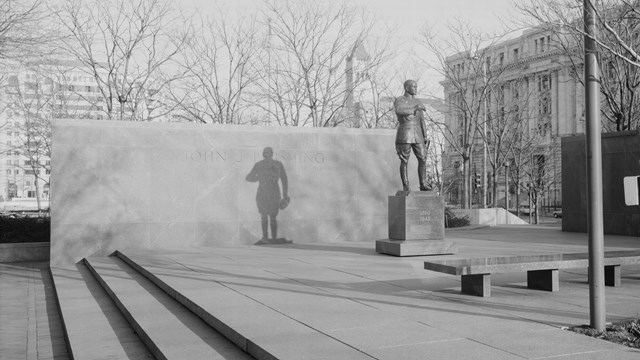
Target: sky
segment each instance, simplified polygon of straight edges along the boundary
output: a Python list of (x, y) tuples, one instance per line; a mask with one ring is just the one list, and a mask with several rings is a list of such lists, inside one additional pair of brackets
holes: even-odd
[[(446, 32), (447, 24), (456, 18), (476, 29), (483, 34), (503, 34), (505, 30), (505, 21), (513, 17), (517, 12), (514, 7), (517, 2), (523, 0), (348, 0), (369, 10), (379, 19), (397, 27), (399, 36), (406, 42), (422, 27), (427, 24), (437, 32), (442, 33)], [(244, 9), (251, 11), (261, 4), (264, 0), (184, 0), (179, 3), (186, 9), (200, 8), (200, 13), (205, 13), (214, 8), (218, 4), (227, 9)], [(432, 94), (441, 92), (439, 75), (433, 70), (427, 70), (423, 77), (429, 85), (427, 91), (423, 86), (424, 91)], [(325, 0), (329, 1), (341, 1), (339, 0)]]
[[(509, 11), (513, 13), (515, 2), (523, 0), (351, 0), (352, 2), (367, 8), (379, 16), (399, 25), (407, 33), (411, 32), (413, 28), (418, 28), (426, 21), (436, 26), (443, 25), (449, 20), (457, 16), (468, 21), (483, 32), (489, 32), (498, 31), (501, 27), (501, 19), (508, 17)], [(179, 3), (187, 6), (198, 7), (205, 10), (217, 2), (229, 8), (244, 8), (249, 9), (254, 8), (263, 0), (184, 0)]]
[(414, 0), (355, 0), (355, 2), (369, 8), (380, 16), (386, 17), (394, 23), (400, 25), (403, 30), (409, 32), (414, 28), (418, 28), (427, 22), (437, 27), (445, 26), (448, 20), (458, 17), (467, 21), (484, 32), (492, 32), (500, 29), (500, 18), (508, 15), (508, 10), (513, 8), (516, 0), (424, 0), (420, 1)]

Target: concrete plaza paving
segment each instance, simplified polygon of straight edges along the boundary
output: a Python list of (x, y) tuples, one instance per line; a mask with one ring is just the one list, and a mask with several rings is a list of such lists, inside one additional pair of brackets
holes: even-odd
[[(640, 359), (640, 351), (568, 331), (565, 327), (589, 324), (587, 269), (572, 269), (560, 272), (560, 291), (554, 293), (526, 289), (526, 273), (492, 275), (492, 297), (482, 298), (460, 294), (460, 277), (423, 270), (423, 262), (428, 259), (457, 258), (503, 255), (521, 255), (587, 251), (587, 234), (561, 232), (558, 227), (532, 226), (499, 226), (491, 227), (447, 230), (447, 238), (459, 242), (459, 254), (399, 258), (374, 253), (375, 242), (305, 244), (298, 241), (288, 245), (204, 248), (166, 252), (127, 252), (127, 256), (156, 269), (156, 273), (182, 287), (184, 296), (201, 299), (212, 311), (225, 312), (240, 322), (252, 320), (266, 342), (311, 356), (314, 343), (305, 343), (306, 337), (290, 333), (282, 334), (271, 324), (260, 324), (260, 315), (243, 312), (242, 304), (221, 304), (214, 301), (212, 288), (204, 279), (265, 307), (276, 313), (355, 350), (362, 358), (389, 359)], [(0, 359), (67, 359), (64, 343), (45, 263), (0, 263)], [(606, 288), (607, 321), (615, 322), (638, 317), (640, 313), (640, 265), (622, 267), (622, 287)], [(640, 249), (640, 238), (606, 235), (605, 250)], [(349, 358), (338, 354), (334, 358)]]

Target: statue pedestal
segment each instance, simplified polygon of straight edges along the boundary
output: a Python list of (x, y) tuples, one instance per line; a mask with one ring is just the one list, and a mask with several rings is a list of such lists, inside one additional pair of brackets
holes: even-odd
[(376, 251), (380, 253), (397, 256), (415, 256), (445, 254), (453, 254), (457, 252), (457, 243), (444, 240), (444, 201), (442, 197), (431, 191), (409, 192), (400, 191), (394, 196), (388, 196), (388, 239), (376, 241)]

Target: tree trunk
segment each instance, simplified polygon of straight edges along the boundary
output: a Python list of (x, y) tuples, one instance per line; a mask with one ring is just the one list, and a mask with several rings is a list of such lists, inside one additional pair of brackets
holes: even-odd
[(463, 197), (462, 208), (467, 209), (471, 209), (471, 183), (470, 162), (470, 158), (463, 158)]
[(493, 167), (495, 168), (492, 168), (492, 174), (491, 178), (492, 184), (493, 202), (493, 208), (497, 208), (498, 206), (498, 195), (497, 197), (498, 191), (498, 185), (496, 180), (498, 179), (497, 174), (497, 168)]
[[(34, 177), (34, 184), (36, 191), (36, 198), (38, 213), (40, 213), (42, 212), (40, 196), (39, 181), (38, 175), (36, 175)], [(35, 174), (35, 170), (34, 169), (34, 174)]]

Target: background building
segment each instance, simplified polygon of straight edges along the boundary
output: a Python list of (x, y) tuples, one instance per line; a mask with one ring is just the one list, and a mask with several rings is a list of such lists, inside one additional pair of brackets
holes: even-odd
[[(533, 197), (532, 201), (542, 207), (558, 207), (562, 206), (561, 185), (560, 140), (562, 136), (584, 133), (583, 88), (580, 78), (575, 75), (582, 73), (581, 66), (565, 47), (555, 46), (560, 42), (566, 45), (567, 39), (560, 39), (558, 33), (540, 28), (533, 28), (516, 34), (482, 48), (475, 55), (468, 52), (453, 55), (447, 58), (447, 67), (451, 69), (450, 74), (442, 83), (447, 108), (444, 122), (449, 134), (444, 153), (445, 200), (459, 204), (462, 193), (462, 148), (471, 147), (468, 171), (471, 175), (471, 204), (482, 205), (483, 182), (485, 180), (488, 206), (505, 206), (505, 189), (509, 189), (510, 208), (528, 202), (530, 192)], [(482, 179), (483, 167), (486, 160), (487, 180)]]
[(66, 118), (89, 119), (99, 120), (103, 118), (101, 100), (94, 80), (78, 67), (74, 62), (57, 61), (53, 62), (12, 63), (4, 64), (4, 74), (5, 80), (0, 91), (0, 199), (4, 201), (15, 199), (32, 199), (49, 200), (49, 178), (51, 170), (50, 154), (51, 150), (51, 129), (50, 124), (52, 119)]

